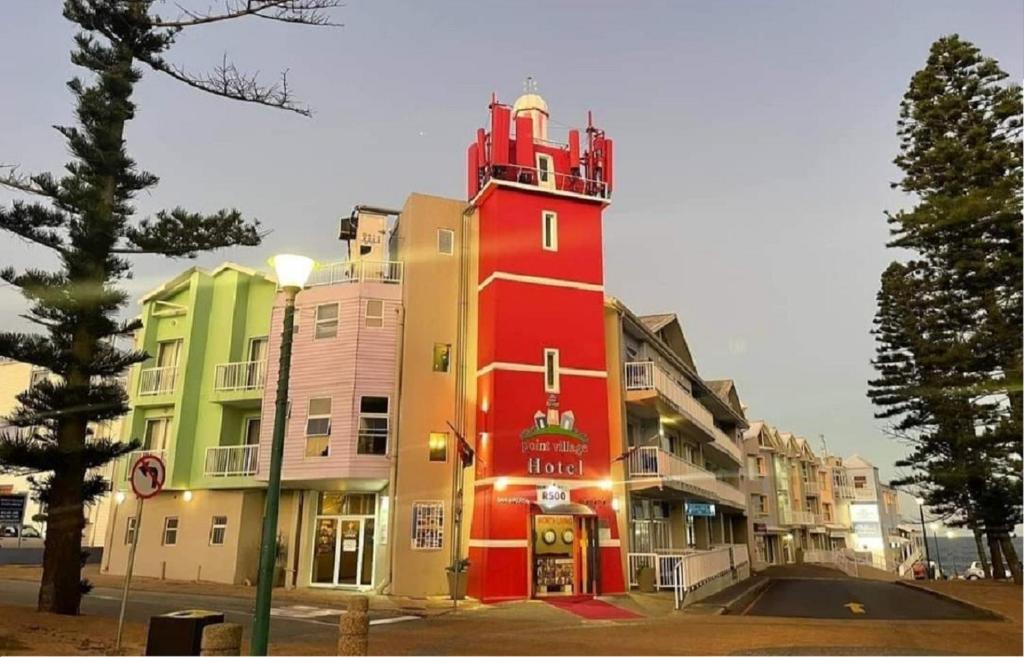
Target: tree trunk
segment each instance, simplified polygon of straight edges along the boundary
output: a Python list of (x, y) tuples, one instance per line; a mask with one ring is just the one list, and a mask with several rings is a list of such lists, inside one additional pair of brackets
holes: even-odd
[(1005, 579), (1005, 568), (1001, 553), (1000, 541), (992, 528), (987, 531), (987, 539), (991, 555), (992, 567), (992, 580), (998, 580)]
[[(38, 598), (38, 611), (76, 616), (79, 612), (82, 592), (81, 581), (82, 549), (81, 545), (82, 533), (85, 524), (82, 497), (82, 483), (84, 476), (84, 468), (66, 468), (61, 477), (54, 477), (47, 510), (47, 530), (44, 549), (43, 568)], [(80, 453), (69, 459), (81, 463)], [(84, 430), (82, 436), (84, 443)]]
[(991, 577), (991, 572), (989, 560), (984, 547), (982, 535), (983, 533), (979, 527), (972, 527), (977, 553), (982, 569), (986, 576)]
[(1009, 535), (1007, 531), (1000, 531), (998, 537), (1002, 552), (1005, 557), (1014, 582), (1019, 585), (1022, 584), (1022, 580), (1021, 563)]

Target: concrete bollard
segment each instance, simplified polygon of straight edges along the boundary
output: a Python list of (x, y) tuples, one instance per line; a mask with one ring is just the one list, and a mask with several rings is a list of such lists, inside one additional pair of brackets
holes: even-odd
[(363, 656), (368, 654), (368, 639), (369, 619), (368, 615), (369, 601), (368, 596), (358, 595), (352, 597), (349, 603), (347, 613), (341, 616), (339, 626), (338, 655), (353, 656)]
[(203, 628), (201, 641), (200, 656), (236, 656), (241, 654), (242, 625), (234, 623), (216, 623)]

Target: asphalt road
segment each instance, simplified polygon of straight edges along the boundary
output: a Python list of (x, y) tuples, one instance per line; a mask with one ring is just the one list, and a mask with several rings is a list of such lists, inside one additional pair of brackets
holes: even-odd
[(773, 579), (764, 591), (744, 613), (745, 615), (805, 618), (887, 620), (988, 620), (992, 618), (987, 612), (896, 583), (848, 578), (818, 579)]
[[(146, 623), (153, 616), (184, 609), (204, 609), (225, 613), (225, 621), (242, 624), (248, 636), (252, 620), (252, 601), (240, 598), (133, 591), (130, 595), (126, 611), (126, 620)], [(299, 640), (313, 642), (322, 640), (332, 642), (337, 640), (339, 619), (345, 610), (328, 606), (307, 606), (284, 604), (272, 607), (271, 634), (275, 641)], [(82, 599), (82, 614), (117, 618), (120, 608), (121, 590), (96, 587)], [(35, 607), (38, 593), (38, 583), (12, 580), (0, 580), (0, 603)], [(370, 625), (387, 625), (392, 623), (419, 620), (410, 616), (397, 616), (384, 612), (370, 611)]]

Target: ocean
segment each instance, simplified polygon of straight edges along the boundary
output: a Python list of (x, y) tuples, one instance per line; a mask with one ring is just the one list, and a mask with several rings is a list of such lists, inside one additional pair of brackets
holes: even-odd
[[(973, 536), (968, 536), (951, 538), (933, 536), (930, 530), (928, 536), (929, 548), (932, 552), (932, 560), (940, 561), (945, 572), (951, 573), (955, 570), (961, 573), (973, 561), (978, 560), (976, 545)], [(1024, 538), (1017, 536), (1012, 539), (1019, 559), (1023, 556)], [(937, 544), (940, 559), (936, 559), (935, 550)], [(985, 542), (986, 557), (990, 558), (987, 547), (987, 542)]]

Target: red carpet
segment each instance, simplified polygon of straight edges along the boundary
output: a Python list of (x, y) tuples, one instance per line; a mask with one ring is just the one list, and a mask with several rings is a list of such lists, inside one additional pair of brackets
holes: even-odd
[(594, 598), (582, 596), (578, 597), (545, 598), (545, 602), (581, 617), (590, 620), (615, 620), (641, 618), (638, 614)]

